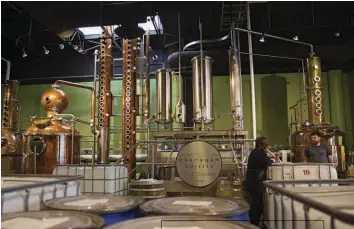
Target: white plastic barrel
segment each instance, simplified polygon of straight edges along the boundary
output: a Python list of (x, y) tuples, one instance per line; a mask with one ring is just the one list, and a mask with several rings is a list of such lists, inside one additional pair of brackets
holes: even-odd
[[(41, 210), (43, 202), (54, 198), (70, 196), (75, 196), (80, 195), (80, 188), (78, 182), (74, 181), (70, 181), (65, 184), (48, 185), (46, 186), (44, 185), (37, 188), (31, 188), (26, 190), (16, 191), (8, 193), (2, 193), (2, 213), (12, 213), (17, 212)], [(13, 176), (9, 177), (2, 177), (2, 188), (19, 187), (32, 184), (40, 184), (47, 181), (51, 181), (56, 180), (60, 183), (60, 179), (47, 178), (39, 177), (17, 177)]]
[(128, 195), (128, 170), (125, 166), (121, 165), (65, 165), (61, 166), (57, 166), (53, 171), (53, 175), (76, 176), (83, 176), (84, 178), (80, 183), (81, 190), (83, 194), (103, 194)]
[[(328, 164), (322, 164), (300, 163), (276, 163), (271, 166), (268, 170), (268, 179), (273, 180), (311, 180), (332, 179), (338, 179), (337, 171), (334, 167)], [(308, 184), (294, 185), (297, 186), (303, 186), (308, 187)], [(317, 185), (312, 185), (315, 186)]]
[[(277, 229), (281, 229), (285, 228), (290, 229), (301, 229), (305, 228), (305, 214), (304, 205), (298, 202), (294, 201), (294, 213), (292, 209), (291, 199), (286, 197), (282, 199), (280, 195), (275, 195), (275, 203), (274, 200), (274, 194), (268, 193), (267, 196), (267, 209), (266, 218), (269, 228)], [(330, 208), (334, 209), (338, 212), (343, 212), (352, 214), (354, 220), (354, 212), (352, 200), (354, 199), (354, 186), (334, 186), (326, 187), (289, 187), (285, 188), (288, 189), (295, 193), (305, 196), (310, 199), (326, 205)], [(313, 209), (310, 209), (308, 216), (309, 229), (318, 229), (316, 228), (331, 229), (331, 216)], [(347, 229), (352, 228), (354, 226), (335, 220), (335, 229)], [(283, 207), (281, 206), (283, 201)]]

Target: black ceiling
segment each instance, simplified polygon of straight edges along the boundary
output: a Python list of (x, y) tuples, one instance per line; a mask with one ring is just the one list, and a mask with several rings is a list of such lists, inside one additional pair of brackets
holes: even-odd
[[(210, 39), (223, 37), (228, 31), (221, 31), (221, 21), (227, 21), (229, 17), (237, 21), (238, 26), (246, 28), (245, 2), (146, 2), (91, 2), (87, 1), (68, 2), (64, 1), (32, 2), (28, 1), (12, 2), (1, 1), (2, 23), (1, 30), (2, 46), (2, 57), (18, 63), (24, 62), (21, 51), (24, 47), (28, 52), (27, 62), (31, 60), (38, 63), (45, 58), (52, 60), (65, 59), (70, 55), (70, 59), (81, 58), (82, 55), (72, 49), (66, 48), (60, 51), (57, 46), (60, 41), (56, 34), (70, 28), (115, 24), (120, 24), (144, 22), (147, 16), (158, 14), (162, 20), (165, 35), (152, 37), (152, 48), (156, 50), (164, 50), (169, 54), (178, 50), (178, 44), (167, 45), (178, 41), (178, 26), (177, 15), (180, 10), (182, 39), (183, 45), (199, 39), (198, 20), (203, 22), (203, 39)], [(324, 67), (328, 69), (340, 68), (346, 70), (353, 69), (354, 61), (354, 2), (256, 2), (251, 4), (251, 12), (252, 30), (290, 38), (296, 35), (301, 41), (313, 44), (318, 55), (322, 57)], [(266, 43), (260, 43), (257, 37), (253, 36), (253, 52), (259, 53), (304, 58), (308, 55), (309, 51), (306, 47), (275, 40), (266, 39)], [(274, 59), (255, 57), (255, 65), (256, 71), (287, 71), (292, 70), (293, 63), (287, 64)], [(247, 34), (241, 34), (241, 51), (248, 52)], [(50, 57), (43, 55), (43, 45), (51, 48)], [(243, 57), (243, 67), (247, 69), (248, 59)], [(334, 36), (336, 32), (340, 32), (340, 36)], [(31, 29), (31, 37), (27, 35)], [(221, 49), (227, 49), (225, 44)], [(234, 12), (229, 12), (232, 7)]]

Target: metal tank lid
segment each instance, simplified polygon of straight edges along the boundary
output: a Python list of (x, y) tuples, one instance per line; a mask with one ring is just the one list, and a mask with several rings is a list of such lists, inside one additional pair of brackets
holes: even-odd
[(115, 213), (126, 212), (134, 209), (144, 202), (144, 200), (140, 198), (131, 196), (119, 196), (97, 195), (81, 196), (67, 197), (49, 200), (44, 203), (45, 206), (51, 209), (59, 210), (76, 211), (81, 211), (85, 212), (98, 214), (111, 213)]
[(149, 179), (141, 179), (139, 180), (132, 180), (130, 183), (130, 184), (135, 185), (152, 185), (163, 184), (163, 180)]
[(171, 70), (166, 68), (159, 68), (161, 69), (157, 69), (156, 71), (157, 72), (155, 73), (160, 72), (164, 71), (171, 72)]
[(157, 215), (191, 215), (210, 216), (214, 216), (225, 217), (244, 214), (249, 211), (249, 207), (247, 203), (241, 200), (227, 198), (207, 197), (190, 196), (188, 197), (176, 197), (157, 199), (146, 202), (140, 206), (141, 211), (146, 214)]
[(145, 217), (126, 221), (111, 225), (104, 229), (139, 229), (143, 228), (148, 229), (166, 229), (170, 228), (177, 229), (216, 229), (214, 228), (223, 229), (259, 229), (258, 227), (248, 224), (232, 221), (227, 221), (224, 219), (220, 219), (212, 217), (188, 216), (175, 215), (173, 216), (163, 216)]
[(22, 212), (6, 214), (2, 215), (1, 220), (1, 228), (7, 229), (18, 228), (34, 229), (41, 228), (45, 229), (49, 228), (53, 229), (58, 228), (63, 229), (67, 228), (74, 229), (98, 229), (104, 227), (104, 219), (96, 215), (91, 214), (87, 213), (76, 212), (58, 211), (31, 211), (29, 212)]
[[(196, 56), (191, 59), (191, 63), (192, 62), (196, 60), (199, 60), (201, 58), (200, 54), (199, 56)], [(209, 59), (213, 61), (213, 58), (209, 56), (204, 55), (203, 58), (205, 59)]]

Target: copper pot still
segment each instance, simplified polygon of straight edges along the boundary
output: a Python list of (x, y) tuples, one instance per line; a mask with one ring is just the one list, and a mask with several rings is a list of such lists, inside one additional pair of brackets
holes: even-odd
[(76, 164), (80, 164), (80, 134), (73, 124), (66, 120), (56, 116), (55, 114), (61, 114), (67, 108), (69, 101), (65, 92), (57, 88), (53, 88), (44, 92), (41, 98), (41, 104), (47, 113), (47, 117), (32, 118), (32, 125), (24, 133), (25, 142), (24, 153), (25, 151), (24, 170), (25, 174), (52, 174), (55, 165)]

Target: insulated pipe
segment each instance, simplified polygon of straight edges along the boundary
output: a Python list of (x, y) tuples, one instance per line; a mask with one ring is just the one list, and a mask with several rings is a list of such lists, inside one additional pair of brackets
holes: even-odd
[[(250, 70), (251, 98), (251, 102), (252, 122), (252, 138), (255, 139), (257, 138), (256, 117), (256, 105), (255, 90), (254, 71), (253, 59), (253, 55), (252, 38), (251, 33), (248, 33), (248, 42), (249, 54)], [(251, 30), (250, 8), (250, 5), (248, 2), (247, 7), (247, 26), (248, 30)]]
[(61, 84), (69, 86), (76, 87), (80, 88), (87, 89), (91, 90), (91, 118), (90, 122), (91, 130), (92, 134), (97, 135), (98, 133), (97, 129), (96, 131), (95, 120), (95, 99), (95, 91), (93, 87), (90, 87), (82, 84), (74, 83), (66, 81), (60, 80), (56, 80), (53, 85), (54, 87), (59, 85)]

